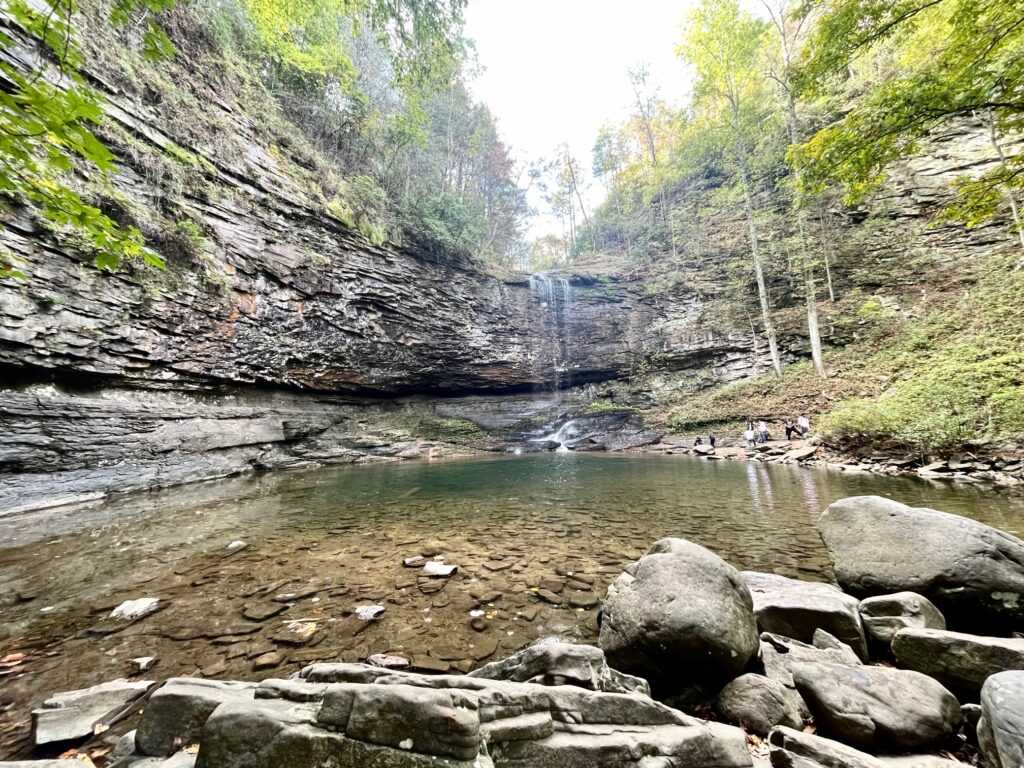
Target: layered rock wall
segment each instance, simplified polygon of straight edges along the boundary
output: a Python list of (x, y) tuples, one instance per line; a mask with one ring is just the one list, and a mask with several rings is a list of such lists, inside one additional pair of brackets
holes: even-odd
[[(701, 386), (718, 385), (767, 371), (766, 347), (749, 324), (719, 318), (709, 309), (716, 297), (699, 287), (719, 274), (731, 248), (742, 248), (742, 225), (732, 226), (728, 211), (709, 225), (724, 233), (716, 255), (679, 266), (683, 278), (664, 289), (642, 277), (572, 275), (568, 295), (549, 300), (525, 276), (495, 277), (461, 254), (441, 254), (413, 245), (374, 245), (330, 214), (321, 190), (302, 174), (301, 161), (266, 140), (252, 115), (211, 93), (198, 95), (202, 120), (243, 148), (231, 153), (214, 151), (209, 137), (166, 133), (162, 114), (140, 93), (106, 84), (109, 141), (119, 154), (121, 171), (102, 197), (127, 211), (169, 210), (186, 225), (176, 241), (152, 240), (169, 264), (165, 272), (128, 264), (114, 273), (98, 271), (71, 238), (47, 231), (23, 212), (5, 214), (0, 246), (23, 258), (28, 279), (0, 282), (0, 512), (115, 491), (154, 487), (255, 469), (426, 453), (444, 440), (444, 426), (485, 432), (531, 419), (551, 405), (550, 389), (606, 381), (660, 369)], [(949, 248), (950, 258), (991, 249), (1004, 233), (992, 227), (971, 233), (927, 226), (952, 172), (991, 163), (980, 127), (970, 126), (942, 138), (928, 156), (901, 167), (876, 206), (882, 217), (865, 236), (849, 218), (843, 231), (862, 237), (871, 270), (908, 254)], [(804, 354), (799, 328), (782, 332), (788, 359)], [(26, 46), (2, 52), (28, 68), (39, 65)], [(782, 286), (773, 299), (779, 307), (800, 302)], [(500, 448), (483, 435), (471, 434), (478, 447)], [(173, 168), (157, 173), (153, 158)], [(714, 245), (710, 229), (697, 236)], [(850, 270), (846, 279), (871, 280)]]

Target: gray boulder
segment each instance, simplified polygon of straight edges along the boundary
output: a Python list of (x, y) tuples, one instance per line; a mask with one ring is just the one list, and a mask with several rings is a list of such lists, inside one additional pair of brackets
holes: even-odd
[(650, 694), (649, 686), (645, 680), (619, 672), (609, 667), (603, 651), (598, 647), (557, 642), (542, 642), (524, 649), (503, 660), (490, 663), (470, 673), (469, 677), (537, 683), (544, 685), (574, 685), (591, 690), (610, 692)]
[(202, 727), (211, 714), (220, 704), (230, 701), (251, 702), (257, 684), (188, 678), (174, 678), (169, 680), (150, 697), (136, 733), (136, 748), (139, 753), (151, 756), (164, 757), (182, 748), (198, 742)]
[(946, 630), (945, 619), (940, 611), (926, 598), (914, 592), (900, 592), (894, 594), (867, 598), (861, 601), (859, 609), (865, 632), (873, 642), (889, 647), (897, 631), (907, 628), (932, 629)]
[(830, 505), (816, 524), (832, 559), (836, 579), (843, 589), (862, 598), (909, 590), (925, 596), (937, 606), (953, 626), (1024, 629), (1024, 543), (1016, 537), (967, 518), (925, 508), (912, 508), (894, 501), (874, 496), (845, 498)]
[(789, 687), (794, 687), (792, 671), (796, 665), (807, 662), (834, 663), (856, 666), (861, 663), (859, 658), (850, 647), (823, 632), (819, 631), (815, 637), (817, 644), (813, 645), (770, 633), (762, 633), (760, 640), (761, 657), (766, 676)]
[(722, 717), (763, 737), (775, 726), (782, 725), (794, 728), (802, 728), (807, 711), (803, 701), (795, 690), (778, 681), (759, 675), (749, 673), (736, 678), (721, 690), (715, 706)]
[(645, 678), (661, 693), (673, 691), (692, 683), (730, 679), (743, 670), (758, 649), (758, 637), (750, 592), (738, 571), (712, 552), (689, 541), (668, 538), (657, 541), (641, 559), (631, 564), (610, 586), (603, 604), (599, 644), (613, 667)]
[(751, 593), (759, 630), (807, 642), (812, 641), (815, 630), (822, 629), (849, 645), (863, 659), (867, 659), (867, 648), (859, 610), (858, 600), (830, 584), (792, 579), (774, 574), (747, 571), (741, 573)]
[(107, 764), (107, 768), (194, 768), (197, 758), (195, 754), (183, 751), (179, 751), (171, 756), (164, 758), (140, 755), (136, 753)]
[(743, 732), (729, 726), (699, 721), (639, 694), (598, 692), (572, 685), (550, 686), (456, 675), (431, 676), (353, 664), (320, 664), (305, 668), (300, 679), (263, 681), (251, 700), (234, 699), (217, 706), (203, 727), (196, 768), (322, 768), (503, 768), (650, 768), (661, 765), (677, 768), (747, 768), (752, 764)]
[(904, 629), (897, 632), (892, 643), (892, 650), (898, 665), (920, 672), (938, 680), (953, 691), (976, 700), (985, 680), (993, 674), (1007, 670), (1024, 670), (1024, 639), (991, 637), (931, 629)]
[(981, 716), (977, 728), (978, 740), (987, 768), (1019, 768), (1024, 765), (1024, 671), (1009, 671), (992, 675), (986, 680), (981, 693)]
[(958, 700), (937, 681), (920, 673), (879, 666), (850, 666), (833, 664), (805, 663), (794, 667), (793, 676), (797, 689), (814, 717), (815, 723), (822, 734), (859, 748), (900, 752), (926, 749), (943, 744), (956, 734), (962, 719)]
[(123, 711), (135, 701), (144, 695), (154, 683), (150, 681), (115, 680), (80, 690), (58, 693), (43, 702), (42, 707), (32, 712), (32, 725), (34, 744), (39, 745), (93, 736), (96, 726), (103, 724)]
[(768, 741), (770, 762), (773, 768), (967, 768), (967, 764), (930, 755), (882, 758), (873, 756), (836, 741), (785, 727), (776, 727), (769, 735)]

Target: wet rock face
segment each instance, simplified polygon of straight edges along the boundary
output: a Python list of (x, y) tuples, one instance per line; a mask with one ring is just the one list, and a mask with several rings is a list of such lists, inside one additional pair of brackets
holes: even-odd
[(916, 592), (932, 601), (943, 613), (951, 627), (1024, 629), (1024, 542), (1014, 536), (967, 518), (927, 508), (912, 508), (898, 502), (875, 496), (845, 498), (830, 505), (816, 524), (832, 559), (837, 581), (843, 589), (862, 598), (902, 591)]

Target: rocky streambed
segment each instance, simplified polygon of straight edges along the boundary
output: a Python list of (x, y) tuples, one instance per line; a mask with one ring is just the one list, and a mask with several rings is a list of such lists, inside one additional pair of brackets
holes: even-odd
[[(1024, 541), (972, 519), (872, 496), (844, 498), (829, 505), (815, 525), (834, 565), (838, 585), (736, 569), (709, 549), (682, 538), (662, 538), (615, 576), (603, 597), (596, 646), (550, 636), (500, 660), (474, 664), (462, 674), (426, 674), (407, 653), (378, 653), (359, 663), (333, 660), (304, 664), (296, 672), (251, 682), (206, 679), (198, 674), (157, 683), (140, 675), (54, 695), (32, 713), (33, 738), (42, 752), (68, 748), (59, 759), (5, 764), (51, 768), (93, 761), (118, 768), (394, 767), (607, 766), (732, 768), (770, 764), (776, 768), (1020, 766), (1024, 751), (1024, 643), (1017, 635), (1024, 626)], [(108, 621), (148, 622), (157, 606), (143, 601), (118, 607)], [(439, 555), (412, 556), (403, 566), (442, 578), (453, 576)], [(354, 621), (375, 622), (379, 611), (357, 612)]]

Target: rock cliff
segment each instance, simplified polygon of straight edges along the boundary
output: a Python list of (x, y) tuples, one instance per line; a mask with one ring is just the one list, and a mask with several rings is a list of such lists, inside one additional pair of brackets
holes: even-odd
[[(463, 443), (499, 450), (487, 431), (508, 429), (550, 411), (551, 399), (528, 394), (617, 379), (658, 369), (694, 386), (712, 386), (766, 371), (765, 349), (748, 324), (713, 314), (714, 293), (701, 288), (701, 278), (721, 271), (728, 250), (742, 247), (742, 229), (727, 210), (699, 233), (701, 247), (712, 254), (679, 267), (681, 278), (667, 287), (640, 276), (496, 277), (463, 255), (433, 252), (414, 243), (375, 245), (329, 214), (322, 192), (302, 174), (302, 159), (267, 141), (243, 106), (202, 90), (193, 134), (164, 131), (165, 121), (145, 91), (118, 84), (117, 72), (96, 72), (108, 102), (108, 141), (118, 153), (121, 169), (111, 188), (96, 194), (97, 204), (134, 222), (138, 211), (159, 210), (188, 225), (150, 238), (169, 263), (166, 273), (129, 265), (114, 273), (98, 271), (68, 237), (45, 230), (23, 211), (6, 214), (0, 244), (26, 260), (28, 280), (0, 280), (0, 513), (118, 491), (155, 487), (257, 469), (426, 453), (457, 432)], [(873, 228), (857, 264), (876, 269), (914, 249), (985, 248), (1001, 235), (988, 229), (966, 235), (926, 225), (950, 170), (989, 162), (975, 128), (944, 138), (928, 162), (909, 163), (878, 204), (885, 224)], [(803, 354), (799, 324), (782, 329), (790, 360)], [(208, 131), (212, 124), (236, 149), (219, 153)], [(795, 305), (801, 299), (776, 280), (777, 303)], [(34, 65), (27, 48), (3, 53)], [(851, 268), (840, 279), (870, 280)]]

